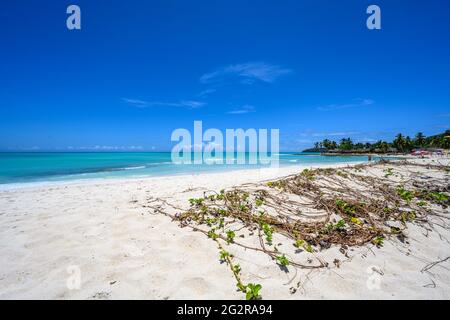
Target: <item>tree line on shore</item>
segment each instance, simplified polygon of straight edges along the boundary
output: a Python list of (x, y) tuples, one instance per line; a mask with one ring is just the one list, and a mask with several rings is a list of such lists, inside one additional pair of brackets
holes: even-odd
[(409, 152), (414, 149), (435, 149), (439, 148), (448, 149), (450, 148), (450, 130), (448, 130), (444, 133), (427, 137), (422, 132), (418, 132), (412, 139), (410, 136), (399, 133), (391, 143), (383, 140), (380, 140), (374, 143), (364, 143), (360, 142), (356, 143), (349, 138), (344, 138), (337, 142), (332, 140), (326, 139), (320, 142), (314, 143), (314, 148), (305, 150), (303, 151), (319, 151), (323, 152), (326, 151), (349, 152), (377, 152), (381, 153), (398, 152), (404, 153)]

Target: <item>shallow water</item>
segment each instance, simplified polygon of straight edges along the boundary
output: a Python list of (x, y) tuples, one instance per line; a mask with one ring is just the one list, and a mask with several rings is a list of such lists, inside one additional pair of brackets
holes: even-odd
[[(0, 153), (0, 184), (28, 182), (57, 181), (100, 178), (156, 176), (189, 173), (195, 173), (241, 169), (260, 168), (268, 165), (258, 164), (236, 164), (237, 154), (233, 154), (234, 164), (222, 164), (206, 159), (203, 164), (173, 164), (170, 152), (135, 152), (121, 153), (117, 152), (111, 153), (102, 152), (96, 153), (92, 152), (86, 153), (45, 153)], [(300, 165), (329, 164), (349, 162), (367, 161), (367, 156), (324, 156), (314, 153), (305, 153), (300, 155), (292, 153), (279, 153), (279, 166)], [(248, 163), (250, 153), (240, 155), (246, 157)]]

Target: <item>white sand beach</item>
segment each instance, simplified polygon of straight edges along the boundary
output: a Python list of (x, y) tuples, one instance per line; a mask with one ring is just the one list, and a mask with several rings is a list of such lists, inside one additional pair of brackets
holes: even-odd
[[(277, 169), (245, 170), (219, 173), (120, 180), (86, 181), (64, 184), (29, 187), (0, 191), (0, 299), (244, 299), (244, 295), (236, 290), (235, 279), (227, 266), (219, 262), (217, 244), (203, 234), (179, 226), (167, 216), (153, 213), (146, 205), (150, 199), (161, 198), (186, 208), (189, 198), (202, 196), (205, 190), (218, 190), (252, 182), (276, 178), (300, 172), (304, 167), (288, 167)], [(387, 239), (382, 247), (378, 248), (372, 244), (351, 248), (344, 258), (336, 245), (318, 254), (329, 263), (327, 268), (312, 270), (300, 270), (290, 267), (288, 272), (283, 271), (265, 255), (243, 250), (234, 252), (235, 258), (242, 267), (242, 276), (246, 282), (261, 283), (263, 299), (450, 299), (450, 260), (444, 261), (427, 270), (422, 270), (430, 263), (450, 257), (450, 230), (442, 227), (437, 233), (408, 222), (408, 242), (402, 243), (395, 238)], [(338, 268), (333, 262), (337, 256), (342, 262)], [(72, 282), (79, 272), (79, 286)], [(449, 159), (439, 159), (440, 163), (450, 164)], [(288, 247), (289, 243), (281, 243), (280, 248)], [(378, 176), (383, 177), (383, 172), (379, 169)], [(450, 215), (447, 208), (442, 214)], [(432, 161), (420, 159), (424, 163)]]

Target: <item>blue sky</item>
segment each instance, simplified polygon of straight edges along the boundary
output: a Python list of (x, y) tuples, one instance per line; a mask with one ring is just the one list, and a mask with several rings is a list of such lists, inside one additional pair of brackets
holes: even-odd
[[(450, 128), (450, 3), (446, 1), (365, 1), (361, 0), (213, 1), (172, 0), (150, 1), (83, 1), (18, 1), (3, 2), (0, 12), (0, 150), (123, 150), (169, 151), (174, 144), (169, 139), (175, 128), (192, 128), (194, 120), (202, 120), (204, 128), (280, 128), (280, 150), (297, 151), (325, 138), (338, 140), (347, 136), (357, 141), (391, 140), (396, 133), (413, 134), (419, 130), (430, 136)], [(66, 9), (69, 4), (80, 5), (82, 13), (82, 30), (71, 31), (66, 28)], [(366, 7), (371, 4), (380, 5), (382, 15), (382, 30), (366, 29)]]

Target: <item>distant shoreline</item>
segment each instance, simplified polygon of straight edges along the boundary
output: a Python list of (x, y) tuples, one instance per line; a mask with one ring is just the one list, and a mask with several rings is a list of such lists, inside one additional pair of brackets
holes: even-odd
[[(378, 153), (366, 153), (348, 152), (350, 153), (344, 152), (316, 152), (322, 156), (363, 156), (384, 157), (409, 157), (409, 155), (405, 154), (396, 154), (390, 153), (386, 154)], [(294, 153), (293, 155), (300, 156), (304, 156), (315, 155), (313, 154), (309, 154), (312, 152), (306, 152), (304, 153)]]

